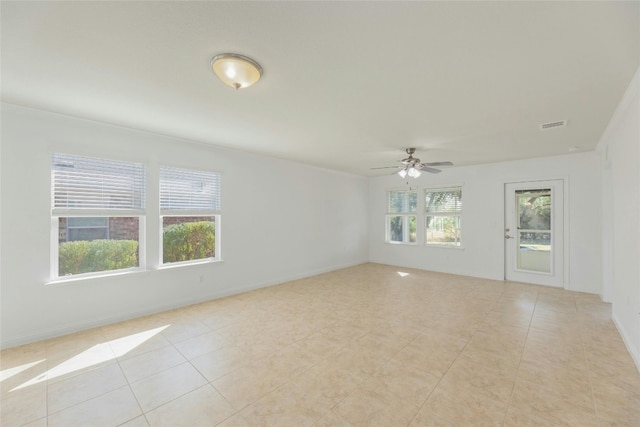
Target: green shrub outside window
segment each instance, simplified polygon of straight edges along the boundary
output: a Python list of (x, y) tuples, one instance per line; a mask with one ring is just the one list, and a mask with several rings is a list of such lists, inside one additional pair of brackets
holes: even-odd
[(215, 225), (213, 221), (199, 221), (195, 222), (186, 222), (169, 225), (163, 228), (163, 263), (169, 263), (196, 260), (215, 257)]
[(90, 241), (83, 240), (79, 241), (66, 242), (59, 244), (59, 276), (66, 276), (84, 273), (98, 272), (130, 268), (138, 266), (138, 242), (133, 240), (109, 240), (102, 239)]

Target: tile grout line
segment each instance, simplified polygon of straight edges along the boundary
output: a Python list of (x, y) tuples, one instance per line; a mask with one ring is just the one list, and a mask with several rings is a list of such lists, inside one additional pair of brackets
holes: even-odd
[[(48, 427), (49, 425), (49, 380), (47, 377), (47, 380), (45, 384), (45, 418), (46, 426)], [(49, 370), (49, 357), (48, 352), (49, 351), (45, 350), (46, 364), (47, 373)]]
[(534, 305), (534, 309), (532, 310), (531, 317), (529, 321), (529, 325), (527, 329), (527, 333), (522, 350), (516, 371), (516, 373), (507, 405), (505, 410), (505, 414), (503, 424), (506, 422), (506, 418), (512, 402), (514, 390), (518, 380), (520, 373), (520, 368), (528, 340), (532, 325), (532, 321), (535, 314), (540, 294), (539, 289), (536, 293), (536, 301)]
[[(603, 425), (601, 420), (595, 396), (593, 384), (593, 375), (589, 358), (587, 355), (586, 343), (585, 336), (585, 332), (582, 324), (578, 316), (578, 321), (580, 330), (581, 340), (583, 355), (585, 362), (587, 366), (587, 371), (592, 402), (597, 421), (599, 426)], [(576, 304), (576, 313), (578, 312)], [(575, 296), (574, 298), (574, 304), (575, 302)]]
[[(98, 398), (124, 387), (125, 385), (120, 386), (97, 395), (75, 403), (69, 406), (60, 409), (50, 414), (49, 411), (49, 396), (48, 398), (50, 382), (48, 378), (45, 382), (45, 402), (46, 424), (49, 425), (49, 421), (50, 415), (58, 414), (82, 404)], [(111, 365), (111, 363), (101, 363), (83, 372), (76, 373), (66, 378), (56, 381), (56, 383), (79, 377), (79, 376), (105, 368)], [(120, 366), (111, 346), (108, 346), (109, 350), (113, 353), (113, 358), (114, 362), (113, 365), (117, 364), (123, 375), (123, 378), (128, 382)], [(101, 337), (100, 341), (105, 342), (106, 338), (103, 333), (102, 328), (98, 328), (100, 331)], [(47, 360), (47, 370), (49, 370), (48, 364), (49, 360), (48, 354), (46, 351), (45, 353)]]
[[(443, 374), (440, 377), (438, 381), (424, 401), (420, 406), (412, 418), (407, 425), (408, 427), (414, 421), (424, 406), (428, 402), (430, 398), (433, 393), (438, 387), (455, 362), (460, 356), (471, 340), (477, 330), (477, 326), (473, 334), (469, 337), (462, 348)], [(445, 316), (443, 313), (438, 320)]]
[[(164, 368), (145, 377), (132, 382), (129, 380), (120, 364), (120, 359), (116, 358), (119, 367), (127, 383), (127, 385), (131, 391), (141, 411), (141, 413), (148, 425), (150, 425), (147, 415), (150, 412), (177, 399), (202, 387), (201, 386), (173, 398), (168, 401), (163, 403), (156, 407), (152, 408), (147, 411), (143, 409), (141, 404), (131, 385), (131, 384), (145, 380), (153, 376), (167, 371), (183, 364), (188, 363), (200, 375), (208, 382), (208, 380), (191, 363), (180, 351), (173, 342), (167, 339), (169, 345), (153, 350), (148, 351), (132, 357), (136, 357), (169, 347), (172, 347), (186, 360), (176, 365)], [(200, 336), (197, 335), (193, 337)]]
[[(395, 352), (378, 367), (374, 373), (370, 375), (365, 379), (359, 382), (355, 388), (345, 396), (332, 405), (327, 411), (316, 420), (314, 422), (312, 426), (314, 425), (328, 414), (332, 412), (341, 403), (350, 397), (360, 387), (370, 378), (392, 359), (396, 355), (418, 338), (428, 327), (424, 327), (410, 340), (403, 346)], [(371, 330), (369, 330), (363, 334), (358, 336), (356, 340), (361, 338), (371, 333)], [(348, 347), (349, 343), (337, 349), (336, 353)], [(308, 371), (319, 364), (314, 365), (303, 372)], [(328, 358), (324, 358), (324, 360)]]
[[(126, 375), (120, 363), (120, 359), (116, 357), (116, 362), (126, 382), (127, 382), (127, 386), (129, 390), (133, 396), (140, 410), (141, 414), (144, 418), (147, 423), (147, 425), (150, 425), (143, 409), (141, 405), (137, 396), (133, 390), (131, 386), (131, 384)], [(129, 420), (125, 421), (125, 423), (130, 421), (136, 418), (141, 415), (139, 415)]]
[[(359, 382), (354, 389), (341, 399), (334, 404), (319, 418), (311, 425), (313, 426), (325, 416), (330, 413), (344, 401), (356, 392), (356, 390), (362, 386), (367, 380), (373, 376), (371, 373), (368, 378)], [(381, 364), (374, 373), (379, 371), (381, 367), (387, 364), (392, 358), (403, 350), (403, 349), (411, 344), (411, 342), (415, 341), (420, 334), (426, 329), (426, 327), (412, 339)], [(339, 351), (349, 346), (348, 344), (337, 351)], [(358, 337), (359, 338), (368, 334), (366, 333)]]

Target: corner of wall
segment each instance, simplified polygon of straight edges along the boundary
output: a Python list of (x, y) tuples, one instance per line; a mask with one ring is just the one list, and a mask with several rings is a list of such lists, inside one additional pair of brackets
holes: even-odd
[(640, 371), (640, 349), (634, 347), (627, 331), (623, 324), (614, 313), (612, 317), (613, 322), (622, 338), (624, 343), (632, 358), (638, 370)]

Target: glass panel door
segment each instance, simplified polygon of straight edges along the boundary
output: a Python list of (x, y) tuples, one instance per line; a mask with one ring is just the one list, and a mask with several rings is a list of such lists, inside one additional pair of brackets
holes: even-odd
[(521, 270), (551, 273), (552, 248), (551, 243), (552, 234), (551, 223), (551, 188), (546, 189), (516, 190), (517, 230), (518, 248), (517, 269)]
[(564, 265), (566, 253), (564, 242), (564, 180), (549, 180), (543, 181), (505, 183), (505, 227), (504, 231), (505, 247), (505, 280), (552, 286), (563, 287), (566, 279)]

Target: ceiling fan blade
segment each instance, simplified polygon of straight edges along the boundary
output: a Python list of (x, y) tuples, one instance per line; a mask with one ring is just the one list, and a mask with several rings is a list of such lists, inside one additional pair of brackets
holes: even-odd
[(424, 165), (431, 166), (453, 166), (453, 163), (449, 161), (446, 161), (442, 162), (437, 162), (423, 163)]
[(426, 166), (423, 164), (422, 163), (422, 167), (417, 168), (421, 171), (423, 171), (431, 173), (440, 173), (441, 171), (441, 170)]
[(387, 167), (378, 167), (370, 168), (371, 170), (382, 169), (394, 168), (398, 169), (401, 167), (397, 166), (389, 166)]

